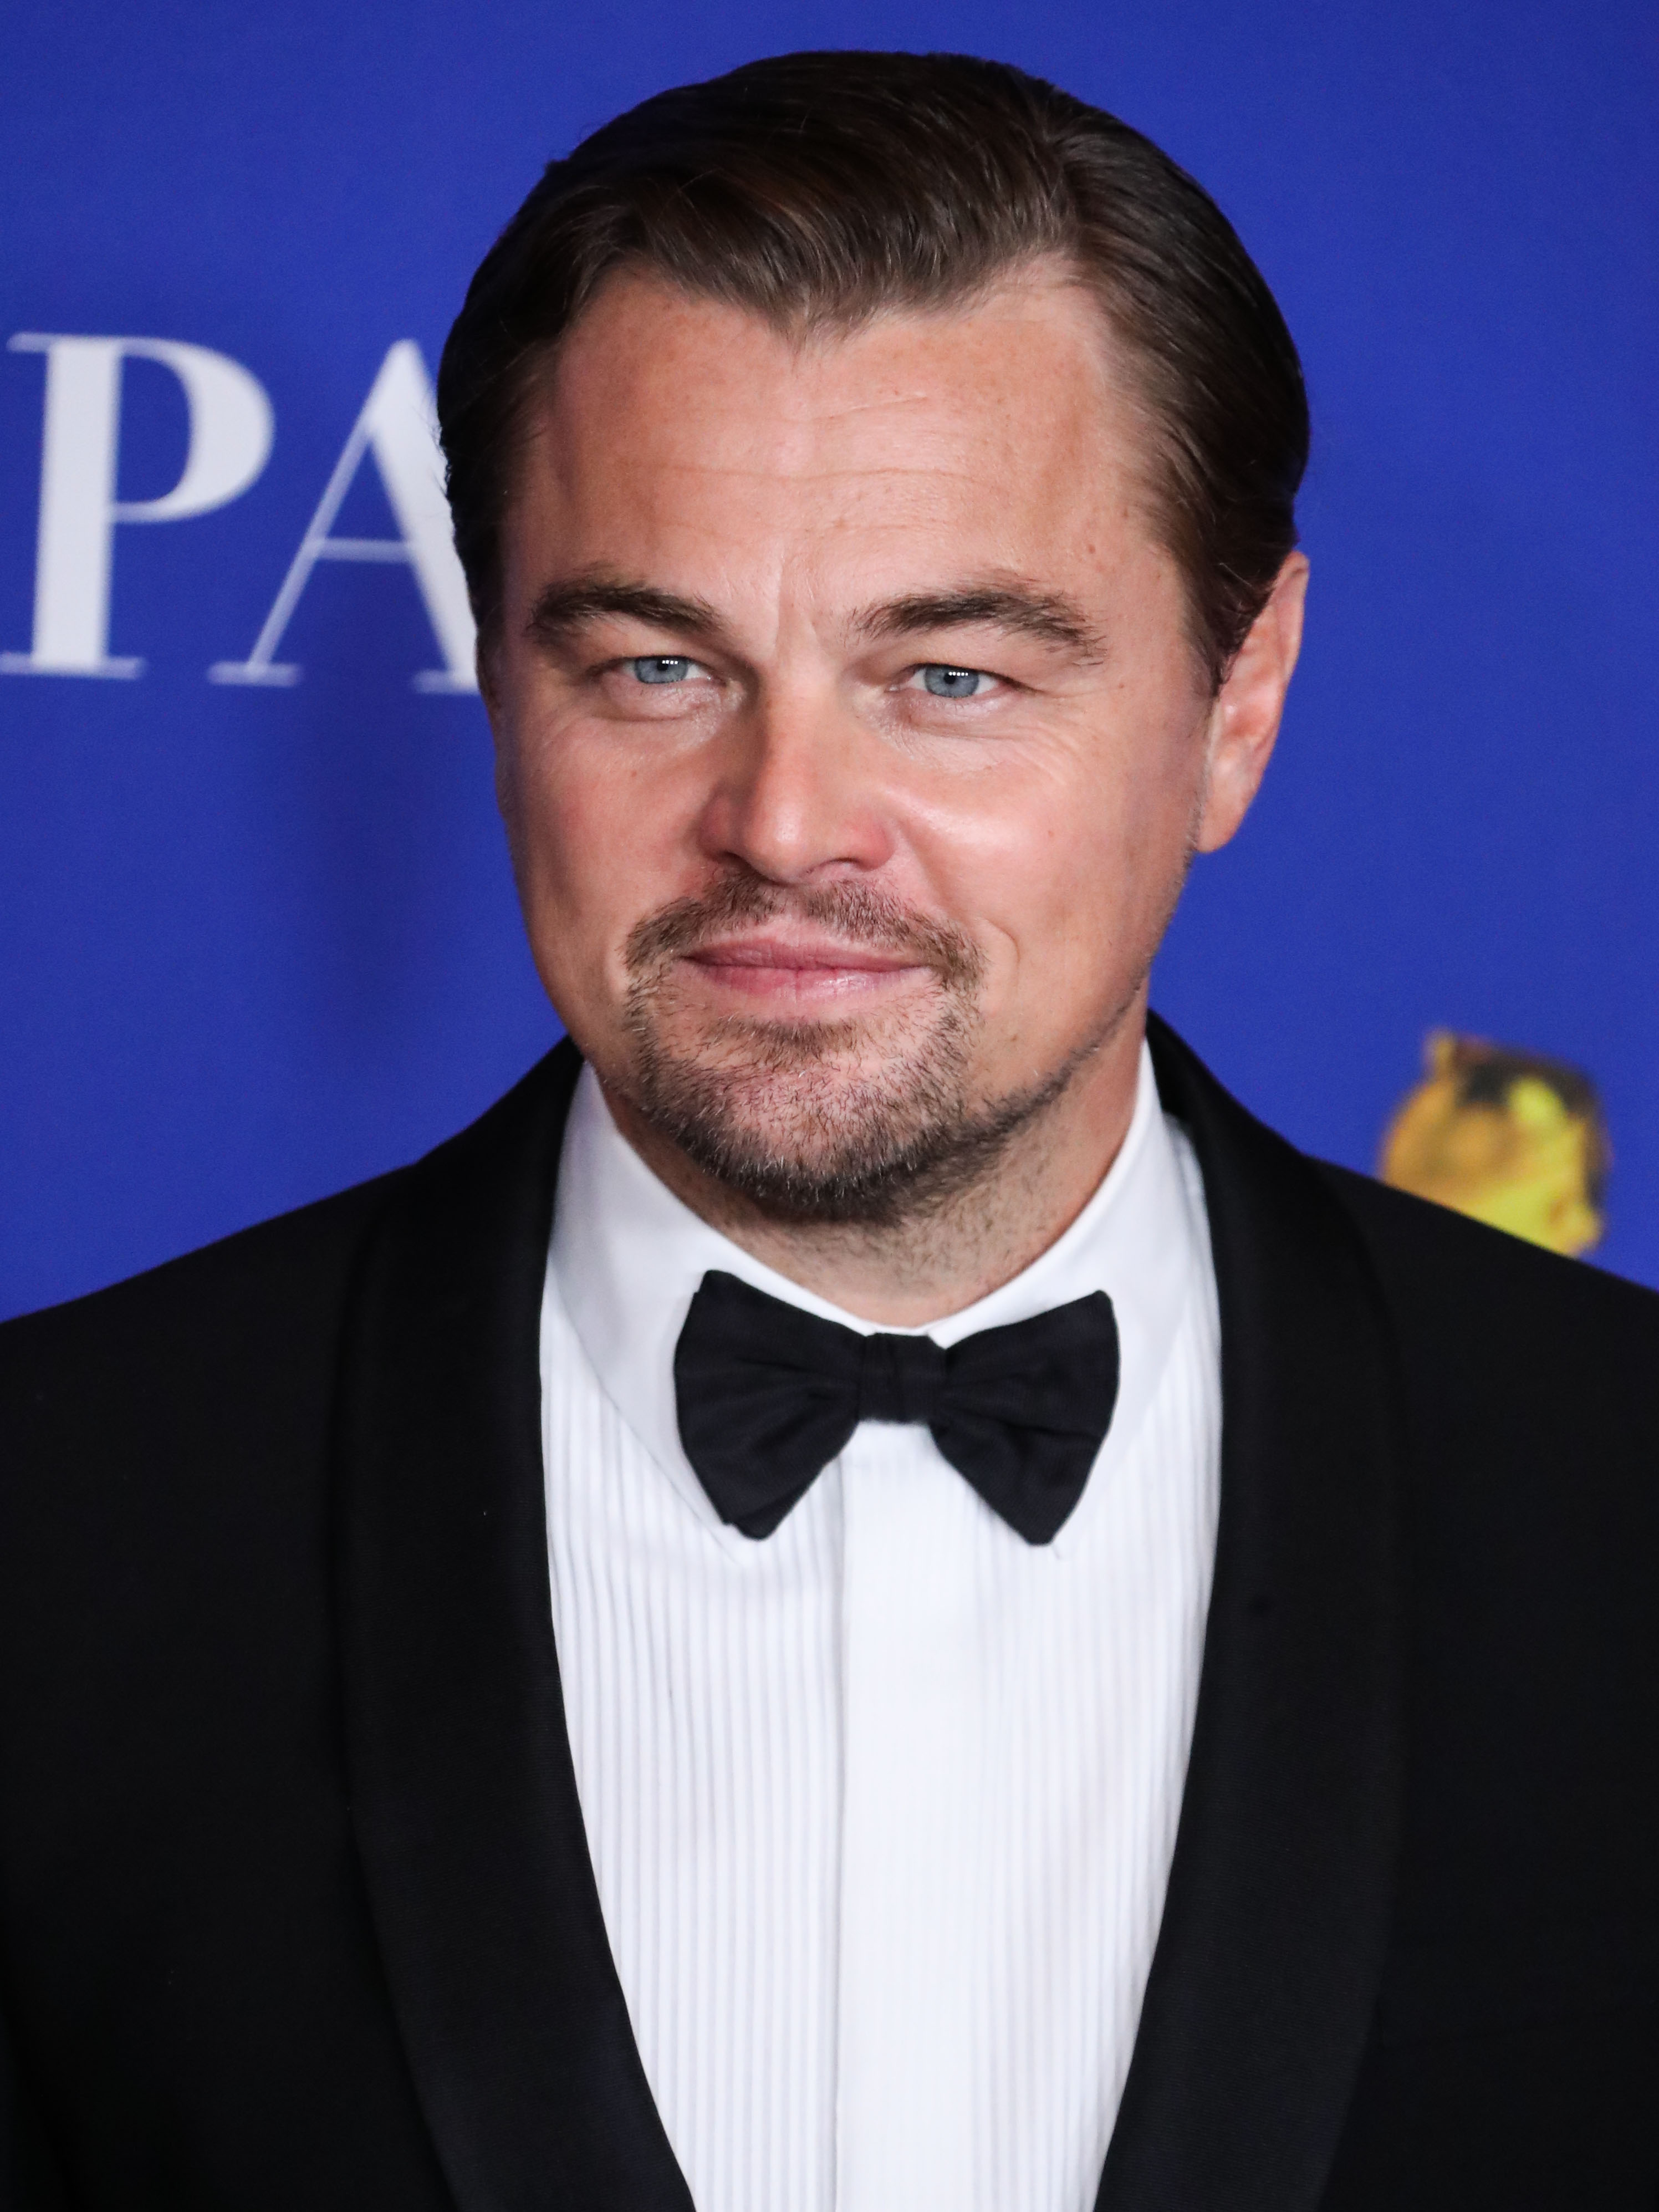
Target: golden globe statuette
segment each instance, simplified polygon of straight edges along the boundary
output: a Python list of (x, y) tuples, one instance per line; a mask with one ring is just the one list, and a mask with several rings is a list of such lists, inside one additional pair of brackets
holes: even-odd
[(1577, 1256), (1593, 1248), (1604, 1231), (1603, 1199), (1610, 1149), (1595, 1087), (1581, 1071), (1561, 1062), (1438, 1030), (1425, 1040), (1425, 1078), (1402, 1102), (1383, 1138), (1378, 1171), (1383, 1181), (1557, 1252)]

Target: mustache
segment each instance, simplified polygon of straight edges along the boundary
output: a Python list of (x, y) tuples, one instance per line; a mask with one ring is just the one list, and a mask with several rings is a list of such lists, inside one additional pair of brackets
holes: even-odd
[(952, 992), (969, 992), (981, 981), (986, 964), (983, 954), (964, 931), (912, 909), (890, 894), (854, 881), (800, 889), (774, 884), (752, 875), (731, 875), (705, 893), (680, 898), (635, 926), (624, 945), (624, 966), (635, 984), (648, 987), (673, 960), (690, 955), (740, 926), (753, 926), (783, 918), (809, 923), (848, 944), (897, 953), (909, 964), (930, 967)]

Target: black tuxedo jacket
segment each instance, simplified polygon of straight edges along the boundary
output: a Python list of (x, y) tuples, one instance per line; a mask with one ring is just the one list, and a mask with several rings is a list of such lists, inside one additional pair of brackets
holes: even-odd
[[(6, 2212), (687, 2212), (690, 2201), (649, 2096), (606, 1942), (574, 1784), (550, 1613), (539, 1444), (538, 1319), (560, 1133), (578, 1063), (562, 1046), (474, 1127), (416, 1165), (0, 1334), (0, 2004), (9, 2045), (0, 2100)], [(1253, 1121), (1164, 1029), (1153, 1037), (1161, 1095), (1189, 1130), (1205, 1176), (1220, 1291), (1224, 1413), (1219, 1540), (1194, 1738), (1164, 1922), (1099, 2203), (1103, 2212), (1653, 2212), (1659, 2201), (1659, 1299), (1303, 1157)]]

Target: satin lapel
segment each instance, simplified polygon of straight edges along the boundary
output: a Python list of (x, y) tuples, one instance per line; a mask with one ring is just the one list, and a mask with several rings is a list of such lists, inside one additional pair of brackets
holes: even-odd
[(1398, 1670), (1401, 1631), (1395, 1516), (1401, 1427), (1389, 1328), (1353, 1231), (1311, 1165), (1235, 1104), (1166, 1027), (1154, 1023), (1152, 1039), (1160, 1097), (1188, 1128), (1204, 1176), (1219, 1291), (1224, 1397), (1221, 1501), (1216, 1565), (1194, 1737), (1168, 1895), (1128, 2080), (1097, 2198), (1099, 2212), (1306, 2212), (1319, 2203), (1370, 2023), (1388, 1932), (1401, 1778)]
[(480, 1123), (409, 1171), (372, 1238), (356, 1294), (342, 1389), (338, 1449), (337, 1598), (353, 1815), (393, 2002), (434, 2141), (461, 2212), (690, 2212), (690, 2201), (649, 2095), (604, 1929), (570, 1760), (550, 1620), (539, 1417), (538, 1320), (559, 1141), (580, 1062), (562, 1046)]

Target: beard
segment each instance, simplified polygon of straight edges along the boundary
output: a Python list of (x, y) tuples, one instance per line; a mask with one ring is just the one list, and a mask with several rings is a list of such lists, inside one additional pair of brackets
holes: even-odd
[[(623, 1015), (632, 1063), (624, 1091), (635, 1109), (702, 1171), (768, 1218), (783, 1223), (892, 1226), (951, 1201), (989, 1173), (1013, 1139), (1061, 1093), (1082, 1054), (1024, 1090), (988, 1102), (973, 1100), (969, 1079), (982, 1022), (978, 1002), (985, 957), (963, 931), (911, 912), (889, 896), (854, 882), (793, 891), (751, 876), (732, 876), (707, 895), (681, 900), (635, 927), (624, 949), (629, 985)], [(935, 978), (927, 1008), (882, 1009), (854, 1018), (770, 1021), (736, 1016), (690, 1017), (673, 1002), (678, 963), (737, 927), (786, 916), (811, 923), (848, 944), (894, 953)]]

